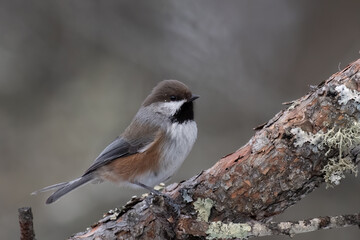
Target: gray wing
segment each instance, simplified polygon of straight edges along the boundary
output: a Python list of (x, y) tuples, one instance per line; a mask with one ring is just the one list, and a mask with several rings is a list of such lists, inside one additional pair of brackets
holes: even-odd
[(100, 167), (105, 165), (116, 159), (121, 157), (125, 157), (137, 153), (142, 149), (155, 140), (156, 131), (152, 131), (147, 133), (142, 136), (137, 135), (135, 139), (131, 140), (128, 140), (123, 137), (119, 137), (117, 138), (105, 148), (95, 160), (93, 164), (87, 169), (83, 176), (84, 176), (94, 171)]
[[(161, 129), (161, 127), (148, 119), (148, 118), (141, 117), (142, 112), (139, 111), (137, 114), (138, 116), (125, 131), (124, 134), (117, 138), (104, 149), (96, 159), (95, 161), (84, 174), (84, 176), (94, 171), (100, 167), (105, 165), (116, 159), (134, 154), (138, 152), (145, 147), (152, 143)], [(143, 127), (145, 123), (146, 127)]]
[(112, 160), (131, 155), (136, 153), (142, 148), (148, 144), (152, 142), (150, 141), (142, 141), (129, 143), (128, 141), (121, 137), (118, 137), (104, 149), (96, 159), (92, 165), (87, 169), (83, 176), (84, 176), (92, 172), (100, 167), (105, 165), (111, 162)]
[(131, 147), (130, 143), (129, 143), (124, 139), (122, 137), (118, 137), (103, 150), (100, 154), (95, 160), (93, 164), (87, 169), (83, 176), (84, 176), (92, 172), (100, 167), (105, 165), (112, 161), (112, 160), (116, 159), (120, 157), (124, 157), (136, 153), (135, 147)]

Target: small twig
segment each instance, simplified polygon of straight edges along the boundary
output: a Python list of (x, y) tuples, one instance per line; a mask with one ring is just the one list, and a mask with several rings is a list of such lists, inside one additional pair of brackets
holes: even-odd
[(252, 225), (252, 230), (249, 236), (258, 236), (281, 235), (286, 235), (293, 236), (297, 234), (315, 231), (323, 229), (330, 229), (347, 227), (352, 226), (360, 226), (360, 213), (357, 214), (343, 215), (328, 217), (321, 217), (315, 218), (299, 221), (283, 222), (277, 223), (273, 222), (267, 223), (256, 222), (249, 224)]
[[(252, 220), (240, 223), (229, 222), (225, 223), (220, 221), (211, 222), (195, 220), (188, 218), (181, 218), (178, 225), (178, 236), (182, 236), (184, 232), (190, 235), (198, 237), (207, 237), (207, 239), (245, 239), (277, 235), (287, 235), (291, 237), (297, 234), (305, 233), (325, 229), (332, 229), (353, 226), (360, 226), (360, 213), (355, 214), (320, 217), (298, 221), (276, 222), (264, 222)], [(73, 239), (82, 239), (81, 236), (78, 238)]]
[(18, 209), (19, 214), (20, 234), (20, 239), (23, 240), (35, 240), (35, 235), (33, 225), (33, 217), (32, 212), (30, 207), (23, 207)]

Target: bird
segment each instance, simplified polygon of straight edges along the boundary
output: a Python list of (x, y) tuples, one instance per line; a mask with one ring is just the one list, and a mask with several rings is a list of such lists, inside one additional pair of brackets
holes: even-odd
[(131, 122), (124, 132), (120, 135), (103, 150), (82, 176), (71, 181), (60, 183), (46, 187), (32, 193), (33, 195), (41, 192), (54, 191), (46, 200), (46, 204), (50, 204), (54, 202), (64, 195), (88, 182), (95, 182), (109, 181), (121, 186), (126, 186), (132, 188), (143, 188), (154, 193), (160, 193), (153, 188), (157, 184), (168, 181), (180, 167), (190, 152), (197, 138), (197, 125), (194, 119), (194, 101), (200, 96), (192, 94), (188, 86), (181, 82), (176, 80), (163, 80), (157, 84), (146, 98)]

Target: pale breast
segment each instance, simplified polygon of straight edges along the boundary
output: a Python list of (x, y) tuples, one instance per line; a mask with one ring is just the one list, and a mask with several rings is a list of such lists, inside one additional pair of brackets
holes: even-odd
[(195, 121), (188, 121), (180, 124), (178, 123), (172, 123), (170, 127), (167, 132), (167, 137), (168, 141), (165, 141), (163, 148), (164, 148), (162, 159), (160, 163), (161, 168), (167, 173), (164, 180), (172, 176), (180, 167), (190, 152), (196, 140), (197, 136), (197, 126)]
[(178, 123), (172, 123), (168, 129), (166, 133), (165, 139), (163, 142), (160, 158), (158, 163), (159, 167), (157, 171), (151, 171), (139, 177), (137, 180), (138, 181), (148, 186), (154, 186), (169, 179), (180, 167), (190, 152), (194, 144), (197, 137), (197, 126), (195, 121), (188, 121), (180, 124)]

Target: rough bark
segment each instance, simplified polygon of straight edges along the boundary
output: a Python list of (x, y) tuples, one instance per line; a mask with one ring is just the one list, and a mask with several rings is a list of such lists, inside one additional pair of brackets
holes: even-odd
[(20, 239), (23, 240), (35, 240), (35, 235), (33, 225), (33, 217), (31, 208), (27, 207), (23, 207), (18, 209), (19, 216), (20, 232)]
[(123, 209), (110, 212), (101, 220), (86, 231), (75, 235), (69, 239), (94, 239), (98, 236), (102, 239), (169, 239), (212, 238), (221, 236), (215, 234), (228, 234), (228, 238), (235, 237), (258, 236), (251, 232), (254, 224), (266, 224), (272, 216), (279, 214), (311, 192), (326, 180), (328, 185), (338, 185), (345, 170), (356, 172), (355, 165), (358, 161), (360, 134), (358, 123), (360, 116), (360, 59), (359, 59), (317, 86), (313, 87), (307, 95), (295, 101), (265, 124), (256, 128), (256, 133), (246, 145), (218, 161), (214, 166), (183, 182), (166, 187), (164, 193), (180, 206), (180, 214), (175, 210), (166, 198), (151, 195), (141, 198), (134, 198)]

